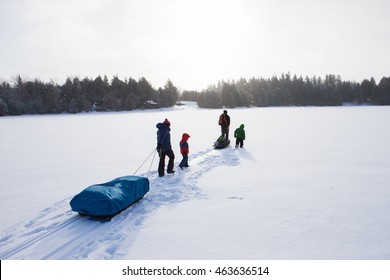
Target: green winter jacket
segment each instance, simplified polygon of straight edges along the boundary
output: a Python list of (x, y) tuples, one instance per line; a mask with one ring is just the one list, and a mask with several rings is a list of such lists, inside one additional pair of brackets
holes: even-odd
[(241, 139), (245, 140), (245, 135), (244, 124), (241, 124), (240, 127), (235, 130), (234, 135), (235, 138)]

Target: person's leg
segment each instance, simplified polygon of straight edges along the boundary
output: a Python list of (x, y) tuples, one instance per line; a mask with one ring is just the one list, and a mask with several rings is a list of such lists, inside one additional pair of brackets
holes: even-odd
[(225, 128), (222, 124), (221, 129), (221, 135), (224, 137), (226, 137), (226, 133)]
[(159, 176), (161, 177), (165, 175), (164, 169), (165, 167), (165, 155), (166, 155), (164, 151), (162, 151), (160, 157), (158, 169)]
[(168, 156), (169, 160), (168, 159), (167, 173), (174, 173), (174, 168), (173, 170), (174, 165), (174, 161), (175, 157), (172, 149), (170, 149), (166, 151), (166, 155)]
[(179, 166), (182, 170), (184, 166), (185, 168), (185, 157), (183, 154), (183, 157), (179, 165)]

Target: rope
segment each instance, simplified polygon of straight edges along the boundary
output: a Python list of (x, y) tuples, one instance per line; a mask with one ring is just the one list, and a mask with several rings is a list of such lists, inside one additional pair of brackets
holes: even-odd
[(147, 176), (149, 179), (149, 175), (153, 162), (157, 151), (155, 149), (155, 154), (154, 152), (153, 156), (148, 172)]
[[(156, 150), (154, 148), (152, 152), (144, 161), (138, 168), (138, 169), (134, 172), (133, 177), (145, 163), (152, 155), (153, 154), (155, 154)], [(151, 166), (152, 164), (151, 163), (148, 174), (148, 176), (151, 168)], [(154, 160), (154, 155), (153, 157)], [(153, 160), (152, 161), (153, 163)]]

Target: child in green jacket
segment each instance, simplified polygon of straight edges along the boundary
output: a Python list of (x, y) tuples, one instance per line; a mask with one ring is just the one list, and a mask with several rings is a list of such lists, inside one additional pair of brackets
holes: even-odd
[(244, 124), (241, 124), (239, 128), (236, 129), (234, 133), (234, 137), (236, 138), (236, 143), (235, 147), (237, 148), (240, 145), (241, 148), (243, 148), (243, 142), (245, 139), (245, 135)]

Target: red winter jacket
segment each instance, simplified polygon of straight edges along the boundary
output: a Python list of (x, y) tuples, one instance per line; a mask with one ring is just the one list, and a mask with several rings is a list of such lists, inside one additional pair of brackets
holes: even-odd
[(180, 150), (181, 154), (183, 154), (188, 155), (189, 153), (189, 147), (188, 142), (187, 142), (190, 137), (190, 135), (186, 133), (183, 133), (182, 138), (182, 140), (180, 142)]

